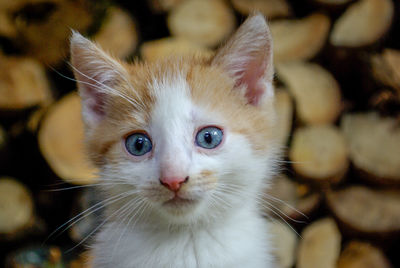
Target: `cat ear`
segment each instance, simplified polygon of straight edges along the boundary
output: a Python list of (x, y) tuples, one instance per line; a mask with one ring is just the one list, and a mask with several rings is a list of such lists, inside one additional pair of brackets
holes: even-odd
[(259, 14), (250, 17), (241, 25), (237, 31), (231, 38), (226, 45), (219, 49), (215, 57), (213, 58), (212, 63), (221, 67), (236, 81), (236, 86), (245, 86), (246, 90), (245, 95), (249, 103), (257, 106), (265, 98), (269, 96), (273, 96), (273, 90), (272, 83), (273, 81), (272, 42), (270, 31), (264, 17)]
[(125, 69), (119, 62), (108, 55), (92, 42), (78, 33), (73, 31), (70, 42), (71, 56), (71, 66), (78, 84), (78, 88), (82, 101), (82, 110), (83, 120), (88, 127), (94, 126), (106, 116), (106, 107), (109, 96), (116, 93), (116, 86), (126, 79)]

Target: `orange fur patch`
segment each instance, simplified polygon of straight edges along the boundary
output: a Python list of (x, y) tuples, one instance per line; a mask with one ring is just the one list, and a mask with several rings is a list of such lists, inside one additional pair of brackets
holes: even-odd
[(220, 69), (210, 64), (210, 60), (206, 58), (185, 57), (187, 58), (172, 58), (157, 62), (124, 64), (129, 76), (128, 80), (131, 85), (119, 84), (116, 89), (131, 98), (143, 104), (143, 109), (134, 106), (126, 100), (117, 96), (111, 97), (107, 104), (107, 118), (97, 128), (88, 139), (88, 148), (93, 160), (98, 164), (102, 164), (103, 155), (108, 152), (111, 146), (122, 139), (127, 133), (136, 130), (144, 130), (149, 123), (151, 111), (156, 100), (154, 90), (149, 87), (155, 79), (160, 80), (167, 76), (184, 75), (190, 88), (190, 93), (194, 104), (208, 109), (222, 115), (231, 131), (245, 135), (255, 150), (263, 152), (268, 149), (268, 144), (274, 137), (273, 129), (274, 117), (272, 101), (261, 107), (248, 104), (242, 90), (234, 88), (234, 81)]

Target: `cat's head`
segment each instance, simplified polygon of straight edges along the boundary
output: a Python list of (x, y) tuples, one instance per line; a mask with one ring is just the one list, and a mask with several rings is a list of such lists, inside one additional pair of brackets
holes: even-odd
[(212, 58), (206, 59), (194, 57), (167, 59), (151, 63), (123, 63), (105, 53), (98, 46), (74, 32), (71, 41), (71, 58), (81, 97), (87, 148), (92, 161), (99, 166), (106, 191), (112, 200), (119, 200), (120, 210), (134, 214), (136, 210), (143, 209), (162, 216), (170, 223), (191, 223), (201, 219), (211, 220), (227, 211), (240, 208), (255, 197), (272, 172), (276, 155), (276, 146), (274, 135), (272, 44), (269, 30), (264, 18), (259, 14), (247, 19), (230, 40)]

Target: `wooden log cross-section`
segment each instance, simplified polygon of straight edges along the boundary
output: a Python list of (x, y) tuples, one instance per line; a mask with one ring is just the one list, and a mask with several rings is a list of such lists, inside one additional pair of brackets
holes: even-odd
[(2, 177), (0, 180), (0, 240), (5, 239), (12, 239), (21, 235), (25, 229), (30, 228), (34, 223), (34, 203), (32, 195), (28, 189), (20, 182), (12, 178), (6, 177)]
[(302, 238), (300, 241), (298, 250), (296, 268), (336, 268), (336, 263), (339, 257), (341, 246), (341, 235), (335, 221), (331, 218), (326, 218), (315, 221), (304, 229), (301, 234)]
[(148, 4), (152, 10), (152, 11), (156, 13), (160, 13), (169, 11), (174, 8), (179, 4), (186, 0), (147, 0)]
[(44, 66), (34, 59), (25, 57), (14, 57), (4, 56), (0, 54), (0, 110), (13, 110), (29, 108), (38, 105), (47, 105), (52, 102), (52, 98), (49, 83), (47, 79)]
[(38, 135), (40, 149), (44, 157), (51, 168), (59, 177), (67, 182), (75, 184), (87, 184), (95, 182), (95, 176), (96, 170), (89, 162), (84, 151), (84, 134), (83, 123), (81, 117), (81, 107), (80, 98), (74, 91), (54, 104), (47, 112), (40, 127)]
[(276, 64), (277, 76), (287, 86), (288, 90), (295, 99), (296, 113), (299, 119), (306, 124), (321, 124), (334, 123), (340, 114), (342, 108), (340, 87), (338, 83), (332, 75), (332, 74), (318, 64), (298, 61)]
[(328, 206), (332, 213), (341, 225), (343, 231), (350, 234), (354, 234), (369, 238), (392, 239), (400, 236), (400, 192), (395, 190), (379, 190), (371, 189), (365, 186), (359, 185), (353, 185), (340, 190), (333, 191), (329, 191), (326, 196)]
[[(69, 46), (68, 40), (71, 33), (71, 28), (84, 33), (92, 23), (95, 14), (94, 5), (91, 1), (83, 0), (73, 0), (69, 1), (59, 0), (34, 1), (30, 0), (14, 0), (12, 1), (1, 1), (2, 5), (0, 8), (0, 19), (1, 17), (1, 12), (6, 12), (2, 15), (10, 19), (7, 21), (14, 29), (14, 34), (11, 39), (25, 54), (35, 58), (44, 63), (54, 66), (63, 63), (68, 54)], [(97, 3), (97, 8), (101, 5)]]
[(296, 258), (296, 252), (299, 238), (297, 233), (286, 223), (279, 220), (270, 222), (270, 226), (271, 238), (274, 244), (274, 248), (272, 252), (276, 259), (277, 264), (277, 268), (290, 268), (294, 265)]
[(177, 37), (168, 37), (159, 39), (145, 42), (141, 45), (140, 50), (141, 57), (145, 60), (149, 61), (153, 61), (161, 59), (167, 57), (175, 56), (196, 55), (209, 57), (214, 54), (211, 49), (204, 47), (186, 39)]
[(99, 31), (94, 35), (94, 39), (104, 50), (117, 57), (122, 59), (127, 57), (131, 55), (136, 48), (138, 41), (138, 35), (135, 23), (129, 14), (125, 11), (121, 9), (116, 7), (112, 7), (107, 10), (107, 15)]
[(372, 44), (382, 38), (391, 26), (394, 14), (394, 6), (392, 0), (360, 0), (351, 5), (335, 23), (330, 38), (330, 43), (335, 46), (350, 47), (360, 47)]
[(177, 5), (169, 14), (167, 20), (169, 29), (172, 35), (178, 37), (185, 38), (199, 45), (210, 47), (215, 47), (229, 37), (229, 36), (235, 28), (236, 22), (232, 9), (222, 0), (186, 0)]
[(304, 60), (313, 58), (322, 48), (326, 42), (329, 32), (331, 21), (330, 23), (330, 18), (323, 14), (315, 13), (301, 19), (292, 20), (286, 19), (278, 20), (270, 22), (271, 35), (274, 43), (273, 50), (275, 62), (280, 62), (298, 60)]
[(246, 16), (247, 16), (255, 11), (259, 11), (269, 19), (277, 17), (288, 17), (291, 13), (291, 9), (289, 5), (286, 0), (232, 0), (232, 4), (237, 11)]
[(390, 268), (392, 267), (386, 256), (384, 254), (380, 249), (366, 242), (356, 241), (358, 240), (351, 240), (346, 246), (340, 256), (337, 264), (337, 268), (366, 268), (370, 267), (383, 268)]
[(314, 2), (321, 4), (336, 7), (334, 6), (339, 6), (344, 5), (354, 0), (314, 0)]
[(301, 234), (302, 238), (299, 244), (299, 248), (297, 254), (297, 259), (296, 268), (335, 268), (337, 260), (339, 257), (340, 251), (341, 235), (335, 221), (331, 218), (326, 218), (315, 221), (304, 229)]
[(289, 154), (289, 158), (292, 162), (292, 166), (297, 175), (302, 178), (321, 185), (326, 185), (338, 183), (343, 179), (349, 167), (348, 150), (344, 136), (339, 129), (334, 126), (328, 125), (323, 125), (321, 126), (310, 126), (297, 129), (294, 133), (292, 143)]
[(349, 147), (350, 158), (354, 165), (361, 174), (361, 178), (376, 184), (385, 185), (400, 185), (400, 127), (396, 118), (382, 117), (373, 111), (368, 113), (362, 113), (346, 114), (342, 117), (341, 124), (342, 129)]

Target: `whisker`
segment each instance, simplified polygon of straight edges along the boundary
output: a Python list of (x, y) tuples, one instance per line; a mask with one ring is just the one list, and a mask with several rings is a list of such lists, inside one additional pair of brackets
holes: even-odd
[[(263, 203), (266, 202), (270, 206), (274, 208), (276, 213), (280, 213), (292, 221), (296, 223), (307, 223), (304, 221), (296, 220), (285, 213), (280, 209), (266, 200), (262, 199), (263, 196), (260, 197), (261, 196), (256, 195), (255, 198), (256, 202), (260, 205), (266, 208)], [(247, 193), (243, 192), (241, 188), (233, 185), (221, 184), (221, 186), (222, 190), (229, 191), (234, 194), (237, 193), (241, 192), (249, 197), (253, 198), (253, 196), (251, 196)], [(287, 205), (292, 209), (302, 215), (308, 219), (308, 217), (303, 213), (294, 208), (287, 204), (283, 201), (277, 198), (273, 197), (272, 198), (277, 201), (279, 201), (278, 200)], [(271, 210), (272, 209), (268, 208), (267, 209)], [(264, 196), (265, 197), (267, 197), (268, 196)]]
[(288, 222), (278, 213), (271, 208), (264, 205), (262, 205), (262, 206), (270, 211), (277, 216), (291, 229), (302, 239), (302, 237)]
[[(132, 210), (132, 212), (136, 210), (136, 211), (130, 218), (127, 224), (126, 225), (124, 230), (120, 235), (115, 245), (113, 250), (112, 257), (112, 259), (114, 255), (120, 241), (128, 228), (128, 227), (133, 229), (136, 224), (136, 223), (148, 206), (145, 201), (144, 199), (143, 199), (139, 201), (139, 202)], [(130, 227), (130, 223), (131, 221), (139, 212), (139, 216), (136, 219), (132, 226), (133, 227)], [(131, 214), (131, 212), (127, 214)]]
[(81, 240), (78, 244), (71, 248), (66, 251), (65, 252), (65, 253), (69, 253), (70, 252), (82, 244), (88, 239), (100, 228), (112, 217), (117, 213), (118, 213), (123, 209), (129, 205), (130, 205), (130, 202), (128, 202), (122, 206), (117, 210), (115, 211), (109, 216), (99, 225), (87, 235), (86, 236), (86, 237)]
[(113, 182), (109, 182), (107, 183), (96, 183), (85, 185), (80, 185), (63, 188), (55, 189), (51, 189), (45, 190), (43, 191), (50, 192), (55, 192), (69, 190), (84, 188), (96, 187), (101, 186), (107, 186), (112, 185), (110, 186), (119, 185), (132, 185), (129, 183), (123, 183)]
[(265, 194), (267, 195), (262, 195), (261, 198), (264, 198), (271, 199), (276, 202), (278, 202), (285, 205), (294, 211), (298, 213), (307, 219), (309, 219), (309, 217), (305, 214), (299, 210), (295, 208), (286, 202), (280, 199), (270, 195)]
[[(134, 207), (130, 207), (126, 210), (130, 210), (129, 211), (121, 221), (119, 222), (118, 227), (124, 223), (131, 213), (135, 211), (142, 203), (142, 200), (140, 200), (141, 197), (139, 196), (137, 196), (132, 200), (134, 204), (136, 202), (139, 200), (140, 201), (133, 206)], [(117, 217), (119, 217), (118, 215)]]
[(215, 193), (217, 192), (212, 192), (211, 195), (213, 198), (217, 199), (217, 201), (221, 202), (227, 206), (228, 208), (232, 208), (231, 204), (230, 204), (225, 200), (221, 197), (220, 197)]
[[(118, 227), (123, 224), (124, 222), (131, 213), (134, 212), (137, 207), (140, 206), (141, 202), (140, 202), (136, 204), (137, 200), (140, 200), (140, 198), (141, 197), (137, 196), (135, 198), (129, 201), (130, 205), (120, 213), (116, 216), (116, 218), (120, 218), (121, 215), (127, 211), (130, 211), (125, 215), (124, 219), (119, 222), (117, 227)], [(134, 206), (132, 207), (131, 208), (131, 204), (134, 204)], [(116, 228), (116, 231), (120, 231), (118, 230), (120, 229)]]
[[(285, 213), (280, 209), (274, 205), (268, 202), (267, 201), (267, 205), (273, 208), (282, 215), (286, 217), (290, 220), (296, 223), (300, 223), (302, 224), (307, 222), (305, 221), (303, 221), (297, 220), (291, 217)], [(259, 198), (256, 197), (257, 201), (258, 201), (257, 203), (262, 206), (265, 207), (265, 203), (264, 203), (266, 200)]]
[[(119, 200), (120, 200), (130, 194), (132, 193), (128, 192), (124, 192), (101, 201), (90, 207), (72, 218), (60, 226), (56, 229), (47, 237), (43, 243), (43, 244), (47, 242), (51, 237), (63, 228), (64, 228), (60, 234), (58, 235), (60, 235), (72, 226), (84, 218), (88, 216), (102, 208), (111, 204)], [(66, 227), (64, 226), (69, 225)]]

